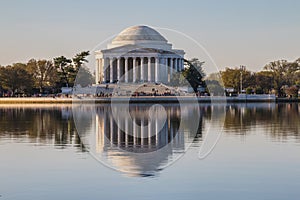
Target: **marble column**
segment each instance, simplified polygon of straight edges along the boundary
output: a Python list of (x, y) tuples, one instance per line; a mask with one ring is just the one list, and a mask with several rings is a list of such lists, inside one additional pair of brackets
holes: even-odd
[(128, 68), (128, 59), (129, 58), (125, 57), (125, 83), (128, 83), (128, 73), (129, 75)]
[(166, 63), (166, 59), (164, 58), (162, 58), (161, 71), (163, 72), (163, 76), (162, 80), (163, 78), (162, 82), (167, 83), (168, 81), (168, 69)]
[(103, 64), (104, 62), (103, 67), (103, 72), (104, 70), (103, 77), (103, 81), (105, 82), (107, 79), (107, 58), (104, 57), (103, 60)]
[(165, 62), (166, 74), (167, 82), (170, 82), (169, 76), (170, 78), (169, 73), (169, 69), (168, 62), (168, 58), (165, 58)]
[(155, 57), (155, 82), (159, 82), (159, 58), (157, 57)]
[(100, 82), (100, 84), (103, 80), (103, 59), (101, 59), (103, 58), (99, 59), (99, 67), (98, 72), (99, 78), (97, 84)]
[(148, 57), (148, 82), (151, 82), (151, 57)]
[(144, 82), (144, 58), (142, 57), (139, 59), (141, 60), (140, 69), (141, 70), (140, 73), (141, 71), (140, 77), (140, 81)]
[(179, 71), (178, 68), (178, 58), (175, 58), (175, 64), (174, 62), (175, 66), (174, 67), (177, 73)]
[(110, 83), (113, 83), (113, 58), (110, 58)]
[(173, 73), (173, 58), (170, 58), (170, 81)]
[(132, 67), (133, 71), (133, 83), (137, 82), (136, 81), (136, 57), (133, 57), (133, 69)]
[(117, 80), (120, 81), (120, 58), (117, 58)]
[(96, 66), (95, 72), (96, 76), (95, 77), (95, 81), (97, 85), (99, 82), (99, 77), (100, 73), (99, 75), (99, 69), (100, 59), (96, 59), (96, 65), (95, 68)]

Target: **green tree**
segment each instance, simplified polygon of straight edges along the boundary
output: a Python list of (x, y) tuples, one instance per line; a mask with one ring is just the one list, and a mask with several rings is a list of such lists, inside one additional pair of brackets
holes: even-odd
[(208, 92), (211, 94), (209, 95), (216, 96), (224, 96), (225, 94), (225, 90), (223, 86), (221, 85), (219, 81), (215, 80), (207, 80), (205, 81), (207, 86)]
[(4, 77), (5, 73), (5, 67), (1, 66), (0, 67), (0, 96), (2, 96), (2, 93), (4, 89), (3, 87), (4, 83), (4, 81), (5, 75)]
[(203, 78), (205, 75), (205, 73), (203, 71), (202, 65), (205, 63), (198, 60), (200, 59), (194, 58), (190, 60), (185, 60), (185, 61), (186, 66), (184, 70), (180, 72), (174, 73), (171, 78), (170, 84), (173, 86), (189, 86), (193, 87), (194, 91), (197, 91), (198, 86), (203, 86), (204, 84)]
[(224, 71), (221, 71), (221, 77), (225, 88), (233, 88), (237, 91), (241, 92), (241, 81), (242, 83), (242, 87), (245, 88), (252, 87), (254, 83), (253, 76), (253, 74), (249, 71), (243, 68), (230, 68), (226, 67)]
[(207, 80), (220, 82), (219, 83), (223, 82), (222, 81), (221, 74), (218, 72), (214, 73), (212, 73), (207, 76), (206, 79)]
[(62, 87), (65, 84), (68, 88), (69, 86), (69, 76), (70, 72), (76, 71), (75, 70), (71, 68), (73, 68), (72, 64), (71, 66), (72, 60), (70, 59), (65, 58), (67, 57), (61, 56), (53, 59), (54, 61), (54, 66), (57, 68), (59, 77), (60, 77), (60, 83)]
[(264, 67), (264, 70), (271, 72), (273, 79), (273, 87), (278, 95), (278, 96), (282, 96), (284, 94), (284, 90), (281, 89), (295, 85), (299, 82), (300, 74), (300, 58), (293, 62), (289, 62), (286, 60), (280, 60), (271, 62)]
[(264, 93), (263, 89), (259, 86), (255, 88), (255, 93), (258, 94), (263, 94)]
[(221, 76), (223, 83), (226, 88), (233, 88), (238, 91), (240, 86), (240, 70), (236, 68), (234, 69), (226, 67), (224, 71), (221, 71)]
[(258, 88), (262, 90), (264, 94), (265, 93), (269, 93), (274, 86), (274, 84), (272, 72), (268, 71), (261, 71), (254, 74), (255, 84), (255, 88)]
[[(60, 77), (61, 82), (60, 80), (61, 85), (64, 85), (64, 83), (67, 87), (74, 86), (75, 80), (80, 68), (84, 62), (88, 62), (89, 61), (85, 58), (89, 55), (89, 51), (83, 51), (83, 52), (76, 54), (74, 58), (72, 60), (70, 59), (65, 58), (67, 57), (62, 56), (54, 58), (54, 64), (58, 70), (58, 73)], [(72, 63), (73, 60), (73, 65)]]
[(205, 83), (203, 80), (203, 79), (205, 76), (205, 74), (202, 67), (204, 63), (198, 60), (200, 59), (194, 58), (190, 60), (184, 60), (187, 66), (182, 73), (183, 76), (196, 93), (199, 86), (201, 86), (206, 87)]
[(282, 96), (282, 94), (283, 94), (281, 90), (282, 86), (286, 84), (286, 79), (285, 75), (286, 75), (289, 64), (286, 60), (277, 60), (279, 61), (275, 61), (271, 62), (264, 67), (264, 69), (269, 71), (272, 72), (273, 80), (273, 85), (277, 95)]
[(76, 85), (79, 84), (83, 87), (85, 87), (94, 83), (95, 81), (94, 77), (91, 73), (86, 67), (82, 66), (79, 70), (76, 77), (76, 82), (75, 80)]
[(58, 79), (57, 69), (56, 68), (51, 61), (43, 60), (38, 60), (32, 59), (28, 61), (27, 65), (27, 69), (32, 76), (35, 86), (39, 88), (41, 93), (45, 92), (44, 91), (44, 87), (53, 87), (55, 86)]
[(6, 66), (5, 68), (1, 68), (0, 77), (1, 75), (1, 82), (3, 89), (9, 90), (13, 92), (14, 94), (18, 93), (23, 94), (30, 94), (32, 90), (34, 84), (32, 78), (30, 74), (26, 69), (26, 64), (20, 63), (16, 63), (12, 65), (14, 66)]
[(253, 89), (251, 87), (247, 87), (246, 90), (246, 94), (252, 94)]
[(88, 60), (85, 58), (90, 55), (89, 51), (83, 51), (80, 53), (76, 54), (74, 58), (72, 59), (74, 64), (74, 66), (77, 72), (78, 70), (79, 72), (79, 68), (83, 66), (81, 65), (86, 62), (87, 64)]
[(75, 55), (76, 56), (72, 59), (73, 61), (74, 67), (74, 71), (71, 71), (70, 76), (70, 80), (73, 84), (74, 85), (76, 80), (76, 84), (81, 84), (79, 85), (84, 86), (91, 85), (94, 81), (93, 75), (90, 72), (87, 67), (84, 67), (83, 64), (88, 62), (89, 61), (85, 58), (90, 55), (89, 51), (83, 51), (79, 53)]

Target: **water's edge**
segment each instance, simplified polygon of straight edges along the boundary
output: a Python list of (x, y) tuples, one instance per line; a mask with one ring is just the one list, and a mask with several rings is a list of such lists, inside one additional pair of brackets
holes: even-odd
[(245, 103), (258, 102), (262, 103), (279, 102), (300, 102), (300, 98), (287, 98), (265, 99), (258, 99), (254, 98), (250, 99), (246, 98), (243, 99), (234, 97), (186, 97), (182, 96), (178, 97), (163, 97), (160, 96), (156, 97), (130, 97), (132, 98), (124, 97), (102, 98), (46, 98), (42, 97), (14, 98), (15, 97), (9, 98), (0, 98), (0, 104), (16, 104), (39, 103), (48, 103), (58, 104), (81, 103), (111, 103), (113, 98), (113, 103), (124, 103), (128, 102), (133, 103), (190, 103), (197, 101), (200, 103)]

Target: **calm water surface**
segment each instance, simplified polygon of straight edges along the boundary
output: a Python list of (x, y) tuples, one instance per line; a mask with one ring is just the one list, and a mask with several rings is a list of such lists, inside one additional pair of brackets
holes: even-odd
[[(0, 105), (0, 199), (101, 199), (245, 199), (300, 199), (300, 104), (237, 104), (215, 106), (205, 105), (198, 106), (190, 105), (163, 105), (156, 107), (152, 105), (132, 105), (126, 108), (121, 105), (114, 107), (98, 105), (21, 105)], [(221, 131), (221, 136), (212, 152), (204, 159), (199, 159), (199, 149), (205, 145), (211, 146)], [(208, 135), (212, 137), (212, 143), (204, 143)]]

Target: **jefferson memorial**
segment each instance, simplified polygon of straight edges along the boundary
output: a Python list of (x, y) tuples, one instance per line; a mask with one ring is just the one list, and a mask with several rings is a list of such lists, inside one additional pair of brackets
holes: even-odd
[(95, 52), (96, 64), (96, 84), (105, 83), (114, 83), (118, 82), (129, 83), (138, 83), (147, 82), (166, 83), (170, 82), (173, 73), (176, 72), (182, 71), (184, 67), (184, 56), (185, 52), (183, 50), (173, 49), (171, 44), (157, 31), (147, 26), (134, 26), (125, 29), (120, 33), (108, 44), (106, 49), (99, 50)]

